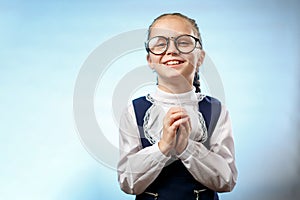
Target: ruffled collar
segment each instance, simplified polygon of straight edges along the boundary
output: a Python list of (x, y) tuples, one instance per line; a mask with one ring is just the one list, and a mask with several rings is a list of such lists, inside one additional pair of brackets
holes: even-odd
[[(149, 93), (146, 97), (152, 104), (150, 108), (146, 112), (144, 118), (144, 123), (143, 125), (145, 137), (151, 144), (158, 142), (161, 136), (162, 132), (163, 123), (165, 115), (163, 113), (165, 112), (163, 107), (170, 105), (170, 104), (182, 106), (190, 105), (191, 104), (198, 105), (198, 102), (202, 100), (205, 96), (205, 95), (191, 91), (184, 93), (178, 94), (174, 94), (165, 92), (158, 88), (157, 88), (155, 92), (151, 95)], [(189, 137), (193, 140), (203, 142), (207, 140), (207, 130), (204, 119), (202, 115), (198, 110), (198, 106), (196, 106), (195, 114), (190, 113), (195, 121), (195, 123), (192, 129), (192, 132)]]
[(172, 93), (168, 93), (162, 90), (157, 87), (155, 92), (152, 94), (150, 95), (154, 98), (153, 99), (159, 102), (172, 104), (179, 105), (185, 103), (198, 103), (200, 99), (199, 99), (201, 95), (194, 92), (194, 90), (189, 91), (184, 93), (176, 94)]

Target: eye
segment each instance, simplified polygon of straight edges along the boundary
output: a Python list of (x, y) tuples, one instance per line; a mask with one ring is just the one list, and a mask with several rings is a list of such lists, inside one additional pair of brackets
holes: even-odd
[(179, 46), (183, 46), (181, 47), (192, 45), (192, 43), (187, 41), (178, 41), (177, 44)]
[(181, 39), (177, 40), (177, 45), (180, 46), (186, 46), (193, 45), (193, 41), (189, 38), (179, 38)]
[(150, 39), (148, 44), (150, 48), (162, 48), (167, 46), (167, 39), (163, 37), (159, 36), (155, 37), (151, 39)]
[(158, 47), (165, 47), (167, 44), (167, 40), (165, 38), (161, 37), (157, 37), (156, 41), (155, 42), (155, 46)]
[(195, 41), (194, 40), (192, 37), (185, 35), (181, 36), (177, 39), (177, 45), (180, 47), (184, 47), (193, 46)]
[(166, 42), (157, 42), (159, 43), (155, 44), (155, 47), (165, 47), (167, 45)]

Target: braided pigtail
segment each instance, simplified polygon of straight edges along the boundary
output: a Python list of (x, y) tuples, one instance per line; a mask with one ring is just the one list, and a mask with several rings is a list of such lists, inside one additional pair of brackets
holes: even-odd
[(196, 88), (195, 92), (198, 93), (202, 92), (201, 91), (200, 86), (200, 78), (198, 69), (195, 73), (193, 82), (193, 86)]

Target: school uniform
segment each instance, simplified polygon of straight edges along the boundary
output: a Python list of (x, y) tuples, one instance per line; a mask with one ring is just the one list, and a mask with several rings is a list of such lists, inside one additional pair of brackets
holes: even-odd
[[(118, 180), (123, 191), (129, 194), (135, 194), (137, 200), (159, 199), (160, 200), (186, 200), (193, 199), (214, 200), (219, 198), (216, 192), (227, 192), (232, 190), (236, 183), (237, 171), (235, 164), (234, 145), (231, 124), (228, 112), (225, 106), (221, 105), (218, 117), (213, 128), (207, 126), (206, 114), (199, 110), (199, 102), (209, 101), (213, 98), (191, 91), (180, 94), (173, 94), (167, 93), (157, 88), (156, 92), (143, 98), (151, 104), (144, 114), (142, 127), (138, 125), (134, 104), (131, 102), (122, 115), (119, 126), (120, 138), (119, 142), (120, 154), (120, 159), (118, 165)], [(184, 107), (190, 117), (192, 130), (190, 136), (186, 149), (179, 155), (174, 152), (167, 156), (160, 151), (158, 145), (162, 132), (163, 119), (167, 111), (174, 106), (179, 106)], [(143, 134), (141, 134), (141, 127)]]

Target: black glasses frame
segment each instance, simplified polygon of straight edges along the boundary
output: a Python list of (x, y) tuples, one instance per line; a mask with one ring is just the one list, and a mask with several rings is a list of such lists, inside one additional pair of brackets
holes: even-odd
[[(165, 54), (169, 47), (170, 40), (172, 39), (174, 42), (176, 48), (180, 53), (185, 54), (191, 53), (195, 48), (199, 48), (202, 49), (202, 43), (200, 39), (188, 34), (183, 34), (185, 35), (180, 35), (176, 37), (168, 37), (160, 36), (156, 36), (152, 38), (151, 38), (145, 42), (145, 47), (148, 54), (150, 52), (155, 55), (160, 55)], [(192, 37), (195, 41), (195, 45), (193, 49), (192, 50), (188, 52), (184, 52), (180, 51), (177, 45), (177, 42), (178, 38), (182, 37), (183, 36), (188, 36)], [(166, 39), (167, 43), (166, 49), (161, 53), (155, 53), (150, 50), (149, 45), (149, 41), (157, 37), (161, 37), (165, 39)], [(199, 43), (200, 47), (197, 47), (197, 42)]]

